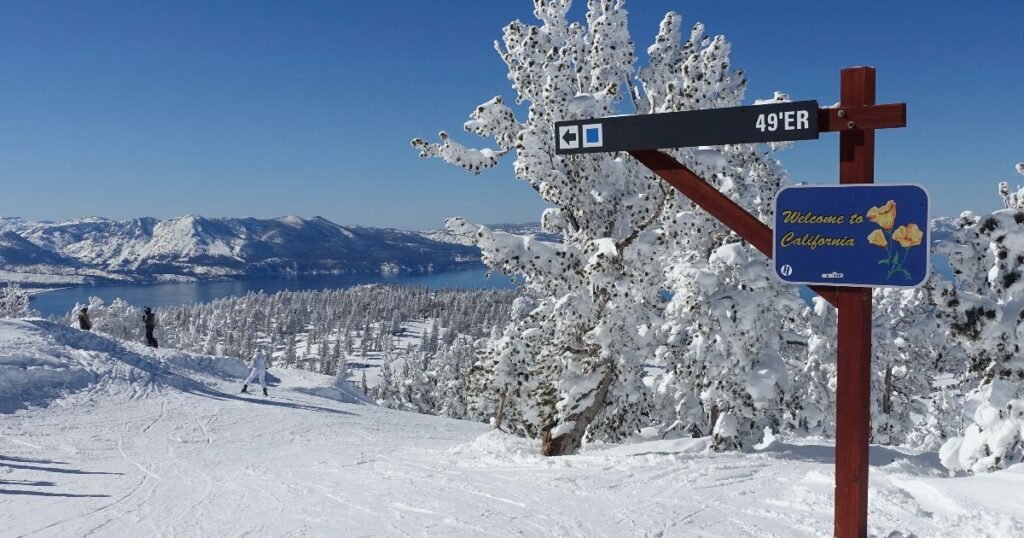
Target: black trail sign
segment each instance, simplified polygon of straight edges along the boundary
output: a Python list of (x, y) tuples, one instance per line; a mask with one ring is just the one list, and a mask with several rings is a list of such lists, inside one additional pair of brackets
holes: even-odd
[(797, 102), (666, 113), (619, 116), (582, 120), (555, 122), (556, 154), (588, 153), (713, 145), (818, 139), (817, 101), (802, 101)]

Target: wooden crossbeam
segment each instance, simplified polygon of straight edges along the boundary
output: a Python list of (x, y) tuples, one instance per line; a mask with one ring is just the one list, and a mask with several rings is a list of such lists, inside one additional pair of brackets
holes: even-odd
[[(658, 150), (636, 150), (628, 153), (680, 192), (729, 228), (771, 260), (773, 256), (773, 230), (671, 156)], [(833, 286), (810, 286), (810, 288), (834, 306), (837, 306), (838, 289)]]
[(893, 128), (905, 127), (907, 123), (905, 103), (894, 103), (896, 104), (840, 106), (818, 109), (818, 132), (841, 132), (853, 130)]

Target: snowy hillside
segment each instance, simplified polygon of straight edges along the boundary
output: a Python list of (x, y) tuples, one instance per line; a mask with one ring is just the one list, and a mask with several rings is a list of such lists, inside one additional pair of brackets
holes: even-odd
[[(562, 240), (560, 235), (543, 231), (539, 223), (505, 223), (501, 224), (487, 225), (493, 230), (523, 236), (528, 236), (541, 241), (550, 242), (558, 242)], [(422, 235), (433, 240), (449, 243), (465, 245), (473, 245), (472, 241), (463, 236), (454, 234), (444, 228), (440, 230), (431, 230), (423, 232)]]
[(291, 216), (274, 219), (217, 219), (189, 215), (161, 221), (151, 218), (116, 221), (93, 217), (57, 223), (33, 222), (9, 218), (0, 219), (0, 263), (7, 272), (26, 274), (24, 278), (10, 277), (27, 283), (34, 281), (32, 275), (67, 275), (65, 283), (75, 284), (72, 275), (84, 275), (99, 281), (129, 279), (143, 281), (166, 280), (173, 277), (204, 278), (231, 277), (260, 274), (335, 272), (343, 273), (440, 271), (478, 262), (480, 252), (474, 248), (433, 241), (416, 232), (352, 226), (341, 226), (319, 217), (308, 219)]
[[(705, 440), (648, 441), (624, 445), (589, 445), (577, 456), (542, 459), (535, 443), (488, 430), (486, 425), (393, 411), (367, 404), (350, 385), (303, 371), (274, 369), (269, 398), (237, 395), (244, 366), (235, 359), (150, 349), (42, 321), (0, 321), (0, 516), (6, 535), (75, 536), (237, 536), (356, 536), (810, 536), (831, 535), (833, 449), (823, 443), (798, 445), (777, 441), (753, 453), (707, 453)], [(1024, 485), (1024, 465), (977, 477), (947, 478), (932, 455), (911, 456), (890, 448), (872, 447), (870, 529), (877, 536), (1024, 536), (1024, 509), (1017, 495)]]

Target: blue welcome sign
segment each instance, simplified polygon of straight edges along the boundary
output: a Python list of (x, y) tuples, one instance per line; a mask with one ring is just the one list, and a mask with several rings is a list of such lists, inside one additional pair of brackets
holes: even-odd
[(778, 193), (775, 204), (774, 261), (776, 275), (786, 283), (821, 285), (874, 287), (915, 287), (926, 281), (929, 270), (929, 199), (926, 191), (917, 185), (841, 185), (837, 186), (805, 186), (785, 188)]

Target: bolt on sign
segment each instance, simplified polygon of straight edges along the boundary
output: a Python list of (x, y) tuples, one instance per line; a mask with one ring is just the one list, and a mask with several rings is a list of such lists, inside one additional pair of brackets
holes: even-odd
[(774, 258), (775, 272), (780, 279), (791, 284), (908, 288), (919, 286), (927, 279), (929, 270), (929, 199), (926, 191), (917, 185), (842, 185), (838, 186), (801, 186), (781, 189), (775, 199)]

